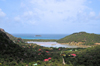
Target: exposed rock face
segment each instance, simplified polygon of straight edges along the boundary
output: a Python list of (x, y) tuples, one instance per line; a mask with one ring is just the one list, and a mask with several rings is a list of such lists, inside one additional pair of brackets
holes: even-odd
[(0, 28), (0, 31), (5, 32), (4, 29)]

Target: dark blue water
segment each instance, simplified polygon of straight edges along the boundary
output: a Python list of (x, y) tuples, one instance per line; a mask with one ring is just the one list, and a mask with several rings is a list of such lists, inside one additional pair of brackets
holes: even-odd
[[(42, 36), (36, 36), (36, 34), (12, 34), (13, 36), (24, 39), (60, 39), (66, 37), (64, 36), (68, 36), (68, 34), (39, 34), (40, 35)], [(38, 35), (38, 34), (37, 34), (37, 35)]]

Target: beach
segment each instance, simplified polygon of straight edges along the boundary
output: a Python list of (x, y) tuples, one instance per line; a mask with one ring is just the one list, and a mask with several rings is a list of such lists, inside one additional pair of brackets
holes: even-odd
[(59, 47), (72, 48), (77, 48), (79, 46), (74, 46), (67, 44), (62, 44), (55, 42), (40, 42), (30, 41), (26, 43), (34, 43), (41, 46), (48, 47)]

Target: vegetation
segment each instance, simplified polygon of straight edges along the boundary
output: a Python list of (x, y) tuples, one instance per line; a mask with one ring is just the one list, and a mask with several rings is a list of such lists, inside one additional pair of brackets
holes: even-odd
[[(0, 31), (0, 66), (37, 66), (35, 65), (40, 66), (100, 66), (100, 58), (99, 60), (100, 56), (100, 46), (97, 46), (85, 49), (85, 48), (61, 48), (63, 47), (56, 48), (50, 47), (50, 48), (39, 46), (35, 44), (28, 44), (20, 41), (22, 40), (20, 38), (19, 41), (14, 43), (4, 32)], [(74, 53), (77, 55), (75, 58), (68, 57), (67, 59), (65, 56), (64, 60), (65, 58), (66, 65), (63, 65), (62, 60), (61, 51), (63, 55), (64, 52), (66, 55)], [(50, 59), (48, 60), (50, 61), (45, 61), (43, 60), (48, 58), (52, 58)]]
[(67, 62), (65, 63), (70, 63), (67, 61), (69, 61), (75, 66), (81, 66), (79, 65), (86, 66), (100, 66), (100, 62), (99, 64), (100, 58), (100, 46), (96, 46), (89, 48), (75, 52), (65, 52), (67, 53), (71, 53), (69, 54), (74, 53), (77, 55), (76, 58), (66, 58), (66, 60)]
[(91, 34), (84, 32), (80, 32), (78, 33), (74, 33), (59, 40), (56, 42), (62, 43), (66, 43), (77, 42), (75, 43), (79, 42), (83, 42), (83, 45), (93, 45), (95, 43), (100, 43), (100, 35), (94, 34), (93, 33)]
[(0, 30), (2, 33), (3, 35), (3, 33), (6, 34), (7, 37), (15, 43), (18, 42), (16, 43), (22, 42), (20, 43), (24, 43), (24, 40), (20, 38), (15, 37), (12, 35), (4, 31), (4, 29), (0, 28)]

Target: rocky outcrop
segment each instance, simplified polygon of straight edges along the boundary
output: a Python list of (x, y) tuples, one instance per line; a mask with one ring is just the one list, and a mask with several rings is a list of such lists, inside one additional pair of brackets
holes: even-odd
[(0, 28), (0, 31), (5, 32), (4, 29)]
[(4, 29), (0, 28), (0, 32), (5, 33), (7, 37), (15, 43), (18, 42), (16, 43), (20, 42), (24, 42), (24, 40), (20, 38), (15, 37), (12, 35), (6, 32), (5, 31)]

